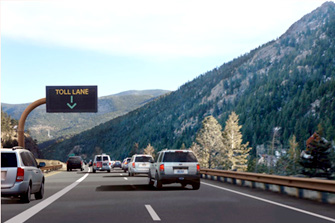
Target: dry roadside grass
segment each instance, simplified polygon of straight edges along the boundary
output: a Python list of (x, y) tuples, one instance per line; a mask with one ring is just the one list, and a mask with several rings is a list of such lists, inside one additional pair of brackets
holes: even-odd
[(62, 168), (59, 170), (66, 170), (66, 163), (56, 160), (52, 160), (40, 159), (36, 159), (36, 160), (38, 163), (43, 162), (47, 163), (46, 164), (46, 166), (62, 165)]

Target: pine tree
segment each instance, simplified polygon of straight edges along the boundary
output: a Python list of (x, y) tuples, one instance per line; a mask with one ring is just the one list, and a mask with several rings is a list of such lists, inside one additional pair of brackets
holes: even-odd
[(247, 158), (252, 147), (248, 147), (249, 142), (242, 144), (242, 135), (240, 131), (240, 130), (242, 126), (238, 125), (238, 121), (239, 121), (238, 115), (234, 112), (233, 111), (226, 122), (226, 125), (224, 130), (222, 134), (223, 136), (223, 142), (228, 154), (228, 158), (231, 163), (231, 169), (233, 170), (237, 170), (246, 171), (247, 169), (247, 164), (248, 160)]
[(294, 134), (289, 140), (289, 149), (288, 153), (289, 159), (289, 167), (287, 175), (288, 174), (295, 174), (297, 171), (298, 166), (299, 168), (300, 150), (299, 152), (298, 145), (299, 145), (297, 141), (296, 142), (296, 137)]
[(200, 161), (200, 146), (196, 143), (194, 141), (189, 149), (194, 152), (195, 156), (197, 157), (198, 161), (199, 162), (201, 166), (205, 167), (203, 166), (205, 165), (201, 165), (202, 163)]
[(152, 157), (155, 158), (155, 153), (154, 155), (155, 151), (155, 150), (153, 146), (151, 146), (150, 142), (144, 150), (144, 154), (150, 155), (154, 156)]
[(296, 163), (299, 159), (299, 155), (300, 155), (298, 148), (298, 142), (296, 140), (296, 136), (294, 135), (290, 138), (289, 143), (290, 148), (288, 152), (291, 160), (295, 161)]
[(139, 143), (134, 143), (133, 146), (132, 150), (129, 152), (129, 156), (132, 157), (134, 155), (139, 153)]
[(222, 168), (223, 147), (222, 134), (221, 135), (222, 127), (213, 116), (209, 116), (204, 119), (202, 123), (202, 128), (198, 132), (196, 137), (197, 145), (193, 144), (191, 149), (195, 152), (199, 160), (198, 160), (202, 168)]

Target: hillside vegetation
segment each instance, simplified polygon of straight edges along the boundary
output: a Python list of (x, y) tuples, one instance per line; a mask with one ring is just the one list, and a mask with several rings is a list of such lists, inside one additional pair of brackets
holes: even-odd
[[(17, 132), (18, 120), (14, 119), (9, 115), (6, 113), (1, 109), (1, 148), (11, 148), (17, 146), (18, 146), (18, 137)], [(29, 132), (24, 133), (25, 143), (25, 148), (29, 150), (33, 153), (35, 157), (41, 157), (41, 154), (38, 148), (36, 141), (30, 136)]]
[(327, 2), (291, 26), (286, 33), (277, 39), (269, 42), (246, 54), (210, 71), (183, 85), (178, 90), (163, 96), (123, 116), (114, 119), (75, 136), (70, 139), (61, 141), (43, 150), (44, 156), (56, 159), (65, 160), (69, 153), (84, 154), (90, 158), (96, 151), (102, 151), (110, 154), (114, 158), (120, 159), (127, 156), (136, 142), (140, 148), (145, 148), (149, 143), (157, 150), (168, 148), (179, 148), (184, 144), (188, 149), (193, 142), (204, 118), (210, 115), (214, 116), (224, 128), (229, 115), (233, 111), (238, 115), (244, 142), (249, 142), (252, 148), (251, 155), (256, 156), (256, 148), (263, 148), (268, 149), (271, 144), (284, 149), (289, 147), (289, 138), (295, 135), (300, 151), (305, 147), (305, 141), (317, 128), (320, 123), (324, 130), (324, 137), (330, 140), (335, 140), (335, 3)]

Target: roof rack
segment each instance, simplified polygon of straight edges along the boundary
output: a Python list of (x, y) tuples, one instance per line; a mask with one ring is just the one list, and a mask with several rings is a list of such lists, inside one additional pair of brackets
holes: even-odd
[(25, 149), (21, 146), (16, 146), (12, 148), (12, 150), (21, 149)]

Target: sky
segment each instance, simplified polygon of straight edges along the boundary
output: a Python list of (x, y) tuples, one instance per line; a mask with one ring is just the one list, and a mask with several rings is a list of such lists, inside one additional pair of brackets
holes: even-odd
[(280, 37), (293, 23), (323, 4), (324, 0), (236, 0), (232, 1), (212, 0), (171, 0), (167, 1), (159, 0), (89, 0), (0, 0), (1, 68), (1, 102), (10, 104), (29, 103), (45, 97), (45, 86), (97, 85), (99, 97), (130, 90), (161, 89), (174, 91), (184, 84), (209, 71), (272, 40)]

